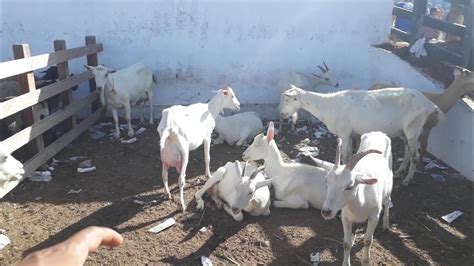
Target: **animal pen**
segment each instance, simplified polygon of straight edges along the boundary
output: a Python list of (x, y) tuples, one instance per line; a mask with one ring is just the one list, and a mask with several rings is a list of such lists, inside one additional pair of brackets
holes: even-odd
[[(294, 131), (284, 122), (281, 130), (268, 130), (270, 122), (277, 124), (281, 114), (279, 104), (283, 94), (277, 84), (285, 74), (298, 72), (327, 82), (312, 91), (332, 95), (346, 89), (363, 91), (373, 84), (383, 83), (440, 94), (448, 87), (427, 67), (413, 66), (379, 44), (388, 43), (390, 34), (413, 45), (419, 37), (421, 26), (426, 25), (461, 36), (461, 45), (452, 51), (440, 44), (426, 46), (435, 63), (442, 64), (451, 83), (454, 69), (450, 64), (468, 68), (472, 50), (472, 19), (461, 25), (435, 20), (424, 15), (427, 0), (414, 0), (415, 7), (412, 12), (393, 6), (393, 0), (361, 1), (161, 1), (91, 1), (87, 0), (31, 1), (4, 0), (0, 8), (0, 40), (3, 44), (0, 67), (0, 80), (16, 78), (23, 94), (0, 103), (0, 120), (21, 113), (25, 127), (0, 142), (0, 147), (24, 164), (24, 178), (0, 185), (0, 265), (15, 264), (33, 252), (55, 245), (88, 226), (110, 227), (124, 237), (124, 243), (118, 247), (90, 253), (86, 263), (139, 265), (148, 264), (252, 264), (293, 265), (342, 264), (345, 244), (341, 217), (334, 212), (335, 219), (325, 220), (320, 209), (311, 206), (297, 209), (277, 207), (277, 186), (269, 187), (267, 215), (254, 216), (240, 209), (241, 221), (237, 221), (223, 202), (214, 201), (213, 186), (202, 192), (210, 178), (204, 174), (206, 157), (202, 147), (189, 152), (184, 190), (185, 212), (181, 211), (179, 171), (171, 167), (169, 173), (170, 199), (164, 189), (161, 138), (157, 131), (163, 108), (209, 102), (216, 94), (228, 86), (235, 92), (233, 106), (240, 106), (239, 114), (250, 110), (260, 124), (258, 139), (272, 143), (279, 166), (316, 167), (311, 155), (330, 166), (337, 161), (338, 138), (327, 125), (306, 112), (301, 112)], [(428, 264), (471, 265), (473, 260), (473, 188), (472, 147), (473, 109), (468, 109), (463, 101), (456, 101), (454, 106), (431, 132), (428, 154), (421, 158), (414, 180), (407, 186), (402, 185), (401, 179), (393, 179), (388, 230), (383, 230), (382, 214), (374, 232), (370, 264)], [(83, 65), (96, 66), (100, 63), (118, 71), (107, 70), (108, 76), (139, 62), (148, 67), (159, 80), (150, 103), (155, 109), (153, 125), (139, 122), (137, 114), (132, 115), (133, 138), (115, 139), (109, 135), (114, 132), (112, 116), (100, 102), (93, 71), (84, 69)], [(243, 156), (254, 141), (253, 136), (240, 146), (217, 142), (215, 132), (210, 147), (210, 176), (222, 173), (222, 166), (238, 161), (245, 165)], [(362, 223), (353, 225), (354, 244), (349, 255), (354, 265), (363, 262), (366, 225)], [(57, 66), (58, 81), (39, 89), (35, 84), (34, 72), (50, 66)], [(392, 138), (393, 173), (402, 164), (406, 145), (401, 138)], [(40, 117), (40, 103), (59, 95), (64, 107), (44, 118)], [(389, 25), (392, 15), (409, 18), (416, 24), (410, 33), (397, 30)], [(37, 182), (28, 177), (34, 172), (49, 166), (53, 178)], [(63, 134), (49, 144), (44, 138), (51, 128), (60, 128)], [(247, 173), (269, 163), (250, 159)], [(95, 167), (90, 173), (77, 171), (86, 160)], [(124, 136), (128, 122), (120, 117), (118, 125)], [(324, 108), (330, 114), (348, 107)], [(312, 172), (312, 177), (324, 180), (322, 176)], [(345, 194), (356, 186), (342, 188)], [(471, 8), (473, 2), (460, 0)], [(167, 229), (156, 230), (166, 223)], [(451, 220), (452, 213), (461, 215)], [(295, 191), (296, 197), (306, 193)], [(305, 192), (314, 188), (306, 185)], [(466, 79), (472, 83), (472, 74)]]
[[(90, 127), (100, 116), (103, 110), (97, 104), (98, 94), (95, 89), (92, 72), (86, 71), (75, 76), (69, 76), (69, 70), (68, 61), (76, 58), (87, 57), (87, 65), (98, 65), (97, 53), (102, 51), (102, 44), (97, 44), (95, 36), (85, 36), (85, 46), (67, 49), (65, 40), (54, 40), (54, 53), (32, 56), (28, 44), (13, 45), (13, 53), (16, 60), (0, 63), (0, 79), (17, 76), (22, 95), (0, 103), (0, 119), (4, 119), (17, 113), (23, 112), (24, 121), (27, 125), (24, 129), (3, 141), (5, 152), (12, 153), (29, 143), (28, 158), (24, 163), (25, 177), (30, 175)], [(42, 88), (36, 89), (33, 71), (56, 64), (58, 71), (59, 81)], [(65, 108), (41, 120), (39, 115), (38, 104), (60, 93)], [(60, 124), (66, 133), (49, 145), (45, 146), (42, 133)], [(73, 100), (71, 88), (89, 80), (90, 95), (78, 100)], [(23, 180), (19, 180), (6, 183), (0, 191), (0, 198), (10, 191)], [(86, 108), (90, 109), (92, 114), (78, 122), (76, 114)]]

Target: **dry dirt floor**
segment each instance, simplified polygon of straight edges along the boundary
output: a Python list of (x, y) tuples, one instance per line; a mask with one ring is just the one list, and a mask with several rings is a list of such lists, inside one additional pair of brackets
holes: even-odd
[[(185, 199), (188, 204), (188, 212), (182, 213), (179, 209), (175, 170), (169, 172), (173, 201), (164, 197), (161, 179), (161, 165), (159, 151), (159, 139), (155, 124), (138, 137), (138, 142), (125, 144), (105, 138), (101, 140), (92, 140), (89, 133), (84, 134), (55, 157), (60, 160), (66, 160), (72, 156), (87, 156), (97, 168), (96, 171), (80, 174), (76, 172), (78, 162), (63, 163), (55, 167), (52, 182), (37, 182), (25, 181), (0, 202), (0, 228), (5, 230), (12, 243), (0, 252), (0, 265), (13, 264), (31, 252), (57, 243), (90, 224), (115, 228), (126, 239), (123, 245), (114, 249), (103, 249), (89, 256), (88, 264), (190, 264), (199, 265), (201, 256), (208, 256), (214, 264), (254, 264), (299, 265), (309, 264), (309, 255), (313, 252), (320, 252), (321, 264), (341, 264), (343, 255), (341, 221), (336, 219), (325, 222), (317, 209), (272, 209), (269, 217), (252, 217), (246, 214), (243, 222), (237, 222), (211, 202), (209, 197), (204, 198), (207, 203), (204, 214), (195, 210), (194, 194), (205, 182), (203, 148), (191, 152), (187, 173)], [(473, 265), (473, 185), (453, 170), (434, 169), (417, 173), (414, 182), (407, 187), (399, 186), (400, 180), (395, 180), (392, 201), (394, 205), (390, 212), (391, 230), (383, 233), (380, 223), (376, 230), (372, 250), (372, 263), (388, 265), (404, 263), (411, 264), (439, 263), (453, 265)], [(321, 150), (319, 157), (331, 161), (335, 153), (335, 137), (329, 134), (316, 141), (314, 133), (321, 126), (300, 122), (297, 127), (308, 126), (308, 131), (290, 134), (285, 132), (276, 136), (285, 160), (295, 159), (301, 141), (308, 138)], [(227, 145), (211, 146), (211, 172), (228, 162), (240, 159), (244, 149)], [(354, 227), (357, 236), (351, 258), (356, 265), (361, 261), (365, 224)], [(157, 234), (151, 233), (147, 230), (170, 217), (177, 219), (175, 225)], [(442, 220), (441, 216), (456, 210), (464, 212), (462, 216), (450, 224)], [(395, 159), (402, 157), (402, 142), (395, 140), (393, 144), (395, 167), (400, 163)], [(441, 173), (447, 178), (445, 182), (435, 181), (430, 173)], [(133, 200), (147, 202), (141, 206)], [(81, 192), (67, 194), (73, 189)], [(301, 162), (310, 163), (306, 157)]]

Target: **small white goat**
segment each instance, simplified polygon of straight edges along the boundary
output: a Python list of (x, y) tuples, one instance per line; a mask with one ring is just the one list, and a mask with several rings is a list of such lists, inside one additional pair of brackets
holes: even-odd
[(268, 176), (273, 178), (273, 186), (275, 190), (275, 196), (276, 200), (272, 204), (279, 208), (307, 208), (311, 206), (318, 209), (322, 208), (324, 200), (326, 196), (326, 182), (325, 177), (328, 171), (322, 168), (298, 163), (284, 163), (279, 150), (274, 140), (274, 127), (273, 122), (270, 122), (266, 137), (263, 133), (256, 136), (253, 142), (243, 153), (243, 160), (265, 160), (265, 170)]
[(216, 119), (215, 131), (220, 135), (214, 142), (214, 144), (221, 144), (225, 141), (230, 145), (234, 145), (240, 146), (245, 143), (248, 138), (252, 138), (263, 131), (263, 124), (261, 120), (256, 112), (243, 112), (245, 113), (240, 113), (230, 116), (224, 117), (220, 115), (217, 116)]
[(25, 172), (23, 168), (23, 164), (17, 160), (11, 155), (9, 153), (5, 153), (3, 147), (3, 146), (0, 142), (0, 187), (3, 187), (4, 184), (9, 181), (20, 180)]
[(352, 235), (352, 224), (365, 222), (367, 219), (367, 228), (364, 237), (364, 245), (363, 264), (368, 265), (370, 258), (370, 250), (372, 243), (374, 231), (377, 225), (382, 208), (384, 208), (383, 225), (383, 229), (389, 229), (389, 205), (393, 182), (391, 146), (390, 138), (382, 132), (372, 132), (361, 135), (361, 143), (357, 153), (350, 159), (346, 165), (341, 165), (341, 152), (342, 140), (338, 138), (335, 163), (327, 176), (327, 195), (321, 213), (324, 219), (332, 219), (342, 208), (342, 220), (344, 235), (344, 256), (343, 265), (350, 265), (350, 252), (353, 245), (354, 238)]
[[(280, 94), (281, 96), (284, 91), (288, 89), (291, 84), (297, 87), (302, 88), (306, 90), (315, 91), (317, 87), (327, 85), (335, 88), (339, 87), (339, 83), (331, 78), (330, 72), (327, 65), (323, 60), (323, 66), (318, 65), (317, 67), (321, 70), (321, 75), (319, 75), (312, 73), (311, 76), (306, 74), (298, 73), (293, 72), (286, 75), (279, 81), (278, 86)], [(291, 117), (291, 131), (295, 131), (294, 130), (295, 125), (298, 118), (298, 112), (295, 112)], [(279, 131), (282, 132), (283, 118), (280, 119)], [(281, 103), (280, 105), (280, 111), (281, 109)]]
[(402, 184), (407, 185), (413, 178), (419, 158), (419, 139), (425, 123), (430, 115), (434, 114), (441, 120), (445, 117), (442, 111), (419, 91), (407, 88), (389, 88), (373, 91), (361, 91), (347, 90), (326, 94), (311, 92), (293, 86), (284, 93), (282, 112), (284, 118), (290, 117), (295, 111), (301, 108), (309, 112), (325, 123), (330, 132), (334, 133), (343, 140), (342, 153), (343, 163), (351, 153), (352, 143), (351, 134), (357, 134), (361, 135), (373, 131), (381, 131), (392, 137), (397, 137), (404, 134), (407, 140), (410, 156), (410, 165), (409, 170)]
[[(195, 195), (198, 210), (204, 209), (204, 202), (201, 196), (207, 191), (220, 209), (223, 205), (225, 211), (237, 221), (242, 221), (243, 217), (242, 210), (254, 216), (258, 216), (262, 215), (267, 216), (270, 214), (270, 192), (268, 187), (272, 181), (271, 179), (265, 179), (264, 175), (246, 162), (235, 161), (234, 163), (228, 162), (225, 166), (221, 167), (207, 180), (205, 184)], [(252, 173), (250, 177), (246, 174), (248, 168)]]
[(140, 121), (144, 123), (143, 110), (143, 102), (149, 101), (150, 113), (149, 124), (153, 124), (153, 91), (157, 84), (157, 78), (150, 69), (139, 63), (117, 71), (109, 69), (102, 65), (94, 66), (83, 65), (87, 69), (92, 70), (95, 77), (96, 87), (100, 94), (101, 105), (105, 105), (105, 99), (111, 108), (115, 124), (115, 138), (120, 138), (120, 132), (118, 118), (118, 109), (124, 107), (125, 111), (125, 116), (128, 126), (128, 136), (131, 137), (134, 133), (131, 123), (131, 107), (140, 104)]
[(209, 168), (210, 160), (210, 153), (211, 135), (214, 129), (216, 116), (226, 108), (236, 110), (240, 110), (240, 104), (235, 95), (231, 87), (226, 87), (217, 91), (216, 95), (207, 103), (198, 103), (186, 106), (177, 105), (163, 110), (161, 119), (157, 130), (160, 136), (160, 149), (162, 164), (162, 179), (167, 195), (171, 200), (171, 195), (168, 185), (168, 171), (169, 167), (175, 167), (179, 174), (180, 200), (183, 212), (186, 208), (184, 201), (183, 191), (185, 183), (185, 178), (186, 170), (189, 159), (189, 152), (204, 144), (205, 168), (205, 176), (211, 177)]

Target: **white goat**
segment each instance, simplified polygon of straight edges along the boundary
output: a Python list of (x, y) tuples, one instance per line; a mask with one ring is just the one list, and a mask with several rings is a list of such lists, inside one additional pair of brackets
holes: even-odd
[(3, 187), (4, 184), (9, 181), (20, 180), (25, 172), (23, 168), (23, 164), (17, 160), (11, 155), (9, 153), (5, 153), (3, 147), (3, 146), (0, 142), (0, 187)]
[[(204, 202), (201, 196), (207, 191), (220, 209), (223, 205), (225, 211), (237, 221), (242, 221), (243, 217), (242, 210), (254, 216), (258, 216), (262, 215), (267, 216), (270, 214), (270, 192), (268, 187), (272, 181), (271, 179), (265, 179), (264, 175), (246, 162), (235, 161), (234, 163), (228, 162), (225, 166), (221, 167), (207, 180), (205, 184), (195, 195), (198, 210), (204, 209)], [(246, 174), (248, 168), (252, 173), (250, 177)]]
[[(313, 73), (310, 75), (299, 73), (292, 72), (286, 75), (279, 81), (278, 86), (280, 94), (281, 96), (286, 89), (291, 85), (307, 90), (316, 91), (316, 87), (327, 85), (335, 88), (339, 87), (339, 83), (331, 78), (330, 72), (327, 65), (323, 60), (323, 66), (318, 65), (317, 67), (321, 70), (321, 76)], [(291, 131), (295, 131), (294, 130), (295, 125), (298, 118), (298, 111), (291, 115)], [(279, 131), (282, 132), (283, 118), (280, 119)], [(281, 111), (281, 104), (280, 109)]]
[(169, 167), (175, 167), (179, 174), (180, 200), (183, 212), (186, 208), (184, 202), (183, 191), (184, 187), (186, 170), (189, 159), (189, 152), (204, 144), (205, 168), (205, 175), (210, 177), (210, 172), (209, 168), (210, 160), (210, 153), (211, 135), (214, 129), (216, 116), (226, 108), (236, 110), (240, 110), (240, 104), (235, 95), (231, 87), (227, 87), (218, 90), (216, 95), (207, 103), (198, 103), (187, 106), (176, 105), (163, 110), (161, 119), (157, 130), (160, 136), (160, 149), (162, 164), (162, 178), (166, 193), (171, 200), (171, 196), (168, 185), (168, 171)]
[(256, 112), (243, 112), (245, 113), (240, 113), (230, 116), (224, 117), (220, 115), (217, 116), (216, 119), (215, 131), (220, 135), (214, 142), (214, 144), (221, 144), (225, 141), (230, 145), (234, 145), (240, 146), (245, 143), (248, 138), (252, 138), (263, 131), (263, 124), (261, 120)]
[(268, 176), (273, 178), (273, 186), (275, 190), (275, 196), (276, 200), (272, 204), (279, 208), (307, 208), (311, 206), (320, 210), (326, 196), (326, 182), (325, 177), (328, 171), (322, 168), (298, 163), (284, 163), (274, 139), (274, 127), (273, 122), (270, 122), (266, 137), (263, 133), (256, 136), (253, 142), (243, 153), (243, 160), (265, 160), (265, 170)]
[(157, 84), (157, 78), (152, 71), (142, 64), (138, 63), (117, 71), (109, 69), (101, 65), (97, 66), (90, 66), (84, 65), (86, 69), (92, 70), (95, 77), (96, 87), (100, 94), (101, 105), (105, 105), (105, 99), (111, 108), (115, 124), (115, 138), (120, 138), (120, 132), (118, 118), (118, 109), (124, 107), (125, 111), (125, 116), (128, 126), (128, 136), (131, 137), (134, 133), (131, 123), (131, 107), (140, 104), (140, 121), (144, 123), (143, 112), (143, 103), (148, 100), (150, 112), (149, 124), (153, 124), (153, 91)]
[(419, 91), (406, 88), (388, 88), (375, 91), (356, 91), (348, 90), (325, 94), (310, 92), (293, 86), (284, 93), (282, 112), (283, 117), (289, 117), (297, 110), (301, 108), (306, 110), (325, 123), (328, 129), (343, 140), (342, 153), (343, 163), (351, 153), (352, 141), (351, 134), (362, 134), (374, 131), (382, 131), (392, 138), (405, 134), (410, 154), (410, 165), (409, 170), (402, 184), (407, 185), (413, 178), (419, 158), (419, 138), (423, 130), (423, 126), (430, 115), (435, 114), (440, 119), (444, 119), (444, 113)]
[(353, 223), (361, 223), (367, 221), (367, 228), (364, 237), (364, 251), (362, 263), (368, 265), (370, 258), (370, 250), (372, 243), (374, 231), (377, 225), (382, 208), (384, 208), (383, 225), (383, 229), (389, 229), (389, 205), (393, 182), (391, 146), (390, 138), (382, 132), (373, 132), (362, 135), (361, 139), (361, 143), (357, 153), (350, 159), (346, 165), (340, 165), (342, 140), (338, 138), (338, 146), (336, 152), (336, 157), (334, 166), (327, 175), (327, 195), (321, 213), (324, 219), (332, 219), (342, 208), (342, 220), (344, 235), (344, 256), (343, 265), (350, 265), (350, 252), (353, 245), (352, 226)]

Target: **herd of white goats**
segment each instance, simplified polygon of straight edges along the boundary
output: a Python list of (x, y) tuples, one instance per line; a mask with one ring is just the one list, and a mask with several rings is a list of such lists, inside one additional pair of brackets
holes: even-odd
[[(365, 236), (363, 262), (368, 263), (373, 235), (381, 212), (384, 207), (383, 228), (389, 229), (389, 205), (393, 179), (392, 167), (391, 138), (401, 136), (405, 141), (405, 158), (394, 176), (398, 176), (409, 169), (401, 183), (406, 186), (413, 178), (421, 154), (425, 152), (427, 139), (430, 131), (461, 96), (472, 91), (474, 76), (470, 71), (463, 69), (454, 69), (455, 81), (441, 94), (423, 93), (418, 90), (391, 85), (375, 84), (367, 90), (345, 90), (328, 94), (313, 92), (318, 85), (340, 86), (329, 77), (329, 68), (325, 65), (317, 67), (322, 71), (321, 75), (290, 74), (279, 82), (281, 90), (280, 119), (291, 119), (294, 127), (299, 109), (304, 109), (325, 123), (330, 132), (338, 136), (335, 164), (311, 157), (317, 166), (284, 162), (274, 139), (275, 132), (274, 125), (270, 122), (266, 134), (262, 133), (264, 124), (255, 112), (240, 113), (225, 117), (220, 115), (225, 108), (239, 111), (240, 104), (232, 88), (226, 87), (220, 89), (208, 103), (197, 103), (186, 106), (178, 105), (163, 110), (158, 128), (162, 165), (162, 178), (165, 191), (171, 199), (168, 183), (168, 169), (174, 166), (179, 174), (180, 201), (183, 212), (186, 207), (183, 197), (186, 171), (189, 160), (189, 152), (203, 145), (205, 158), (205, 175), (210, 178), (195, 195), (198, 210), (204, 209), (203, 193), (208, 193), (217, 205), (239, 222), (243, 219), (242, 210), (254, 216), (270, 214), (270, 196), (269, 185), (273, 186), (275, 193), (274, 208), (318, 208), (325, 219), (332, 219), (341, 209), (344, 235), (344, 264), (349, 264), (349, 253), (353, 244), (352, 223), (368, 222)], [(107, 104), (111, 108), (115, 125), (115, 138), (120, 136), (117, 108), (124, 107), (129, 137), (134, 134), (130, 119), (131, 106), (141, 106), (140, 118), (143, 123), (143, 103), (152, 98), (158, 80), (151, 70), (140, 63), (118, 71), (101, 66), (84, 66), (93, 72), (102, 104)], [(226, 142), (240, 146), (248, 139), (254, 138), (252, 143), (243, 153), (243, 161), (228, 162), (213, 174), (209, 171), (211, 135), (214, 130), (220, 135), (216, 143)], [(0, 154), (0, 180), (5, 181), (22, 178), (23, 172), (21, 163), (8, 154)], [(257, 169), (246, 162), (264, 159), (265, 165)], [(360, 140), (357, 154), (352, 154), (352, 139)], [(151, 103), (149, 123), (153, 123), (153, 107)]]

